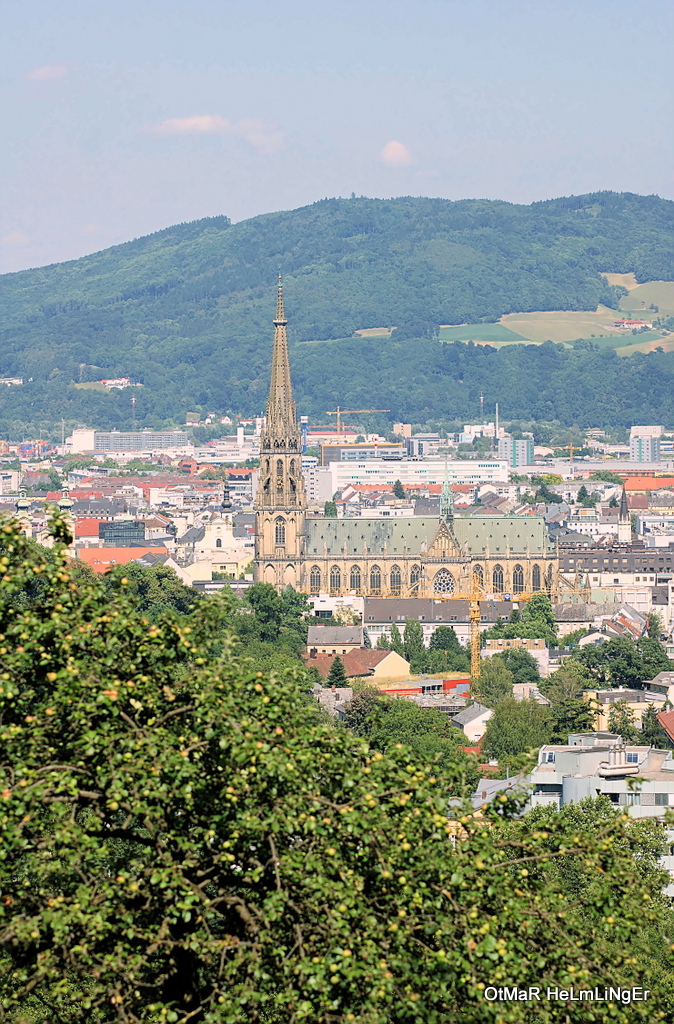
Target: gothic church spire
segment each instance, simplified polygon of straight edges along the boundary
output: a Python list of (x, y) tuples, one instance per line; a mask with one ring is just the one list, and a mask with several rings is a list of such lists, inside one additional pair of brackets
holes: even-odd
[(292, 394), (287, 336), (287, 319), (285, 315), (283, 297), (282, 278), (279, 273), (278, 282), (276, 315), (273, 321), (274, 327), (274, 339), (270, 389), (266, 412), (266, 433), (268, 437), (294, 437), (298, 432), (296, 409)]

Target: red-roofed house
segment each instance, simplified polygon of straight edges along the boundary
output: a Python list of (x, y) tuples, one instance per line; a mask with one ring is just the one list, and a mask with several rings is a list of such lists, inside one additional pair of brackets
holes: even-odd
[(102, 548), (94, 547), (77, 549), (77, 557), (91, 566), (95, 571), (103, 573), (113, 566), (118, 565), (128, 564), (150, 553), (168, 555), (168, 551), (164, 546), (148, 547), (137, 547), (113, 548)]
[(657, 713), (657, 717), (658, 721), (665, 731), (670, 740), (674, 741), (674, 710), (670, 710)]
[[(394, 651), (383, 649), (373, 649), (357, 648), (344, 655), (340, 655), (348, 678), (367, 677), (377, 680), (392, 680), (409, 678), (410, 667), (408, 662)], [(325, 654), (318, 654), (314, 657), (305, 657), (305, 664), (317, 669), (322, 678), (326, 678), (335, 659), (339, 655)]]

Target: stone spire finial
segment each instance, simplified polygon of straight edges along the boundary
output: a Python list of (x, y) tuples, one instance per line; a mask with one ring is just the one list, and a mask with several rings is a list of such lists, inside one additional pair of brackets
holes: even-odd
[(287, 320), (285, 316), (284, 308), (283, 295), (282, 276), (279, 270), (278, 279), (276, 316), (273, 322), (275, 326), (287, 326)]
[(454, 500), (452, 491), (449, 483), (447, 458), (445, 458), (444, 477), (440, 503), (440, 515), (442, 519), (451, 520), (454, 514)]

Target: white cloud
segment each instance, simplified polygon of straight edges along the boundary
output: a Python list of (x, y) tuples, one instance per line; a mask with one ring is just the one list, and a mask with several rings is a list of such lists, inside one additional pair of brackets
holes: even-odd
[(247, 119), (233, 122), (219, 115), (196, 115), (191, 117), (167, 119), (149, 129), (152, 133), (162, 135), (199, 134), (228, 134), (241, 138), (261, 154), (270, 155), (281, 151), (285, 145), (283, 133), (267, 126), (261, 120)]
[(399, 141), (393, 140), (389, 140), (383, 148), (380, 155), (382, 160), (387, 166), (396, 167), (408, 166), (413, 162), (414, 158), (412, 153), (409, 148)]
[(158, 124), (150, 130), (157, 134), (215, 133), (231, 131), (232, 123), (218, 115), (201, 115), (189, 117), (169, 119)]
[(67, 74), (67, 67), (63, 65), (50, 65), (34, 69), (27, 74), (27, 79), (35, 81), (50, 81), (59, 79), (63, 77)]

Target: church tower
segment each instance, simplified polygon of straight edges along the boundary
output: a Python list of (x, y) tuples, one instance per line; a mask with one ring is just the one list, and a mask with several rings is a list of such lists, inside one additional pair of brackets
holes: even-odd
[(288, 585), (298, 587), (301, 574), (302, 543), (306, 498), (301, 462), (301, 432), (292, 395), (287, 337), (281, 276), (279, 274), (276, 315), (274, 319), (274, 341), (270, 389), (260, 447), (260, 470), (255, 504), (256, 527), (255, 578), (257, 582), (268, 582), (281, 589)]
[(628, 507), (627, 501), (627, 497), (624, 485), (623, 486), (619, 508), (618, 539), (618, 543), (630, 543), (632, 540), (632, 533), (631, 518)]

